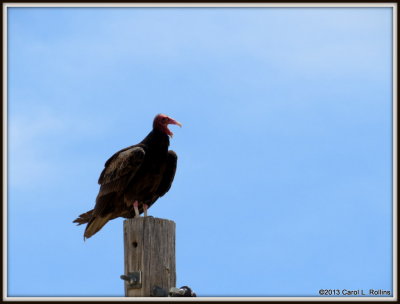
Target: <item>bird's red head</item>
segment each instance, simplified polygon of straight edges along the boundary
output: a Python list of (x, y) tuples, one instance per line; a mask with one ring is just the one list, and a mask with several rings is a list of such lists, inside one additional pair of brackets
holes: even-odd
[(173, 134), (168, 128), (168, 124), (173, 124), (182, 127), (182, 124), (175, 120), (171, 118), (164, 114), (158, 114), (155, 118), (153, 124), (153, 129), (156, 129), (172, 137), (174, 135)]

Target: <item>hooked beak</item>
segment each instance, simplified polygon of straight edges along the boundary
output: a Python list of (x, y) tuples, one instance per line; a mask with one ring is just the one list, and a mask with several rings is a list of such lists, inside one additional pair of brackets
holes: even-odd
[(179, 122), (171, 118), (170, 117), (168, 124), (172, 124), (177, 125), (180, 127), (182, 127), (182, 124)]

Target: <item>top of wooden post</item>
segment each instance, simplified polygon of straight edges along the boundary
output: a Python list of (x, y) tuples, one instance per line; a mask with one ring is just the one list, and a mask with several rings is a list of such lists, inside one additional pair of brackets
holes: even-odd
[(151, 296), (155, 287), (159, 287), (168, 291), (171, 287), (175, 287), (176, 281), (175, 250), (175, 222), (171, 220), (151, 217), (140, 217), (124, 220), (124, 233), (125, 277), (132, 273), (139, 274), (141, 280), (140, 284), (130, 284), (125, 280), (125, 295), (136, 297)]

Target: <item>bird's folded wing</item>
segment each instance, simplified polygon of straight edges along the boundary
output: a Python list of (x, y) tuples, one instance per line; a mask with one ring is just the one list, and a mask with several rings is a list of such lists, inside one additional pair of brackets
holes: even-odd
[(160, 197), (167, 193), (171, 187), (175, 175), (177, 164), (177, 156), (175, 152), (171, 150), (168, 153), (166, 167), (163, 177), (159, 186), (157, 190), (157, 195)]
[(115, 154), (107, 161), (98, 181), (101, 186), (100, 192), (99, 194), (103, 195), (113, 191), (119, 191), (123, 189), (127, 186), (128, 181), (134, 176), (140, 167), (144, 159), (145, 153), (144, 149), (140, 147), (136, 146), (131, 148), (125, 149), (120, 151)]

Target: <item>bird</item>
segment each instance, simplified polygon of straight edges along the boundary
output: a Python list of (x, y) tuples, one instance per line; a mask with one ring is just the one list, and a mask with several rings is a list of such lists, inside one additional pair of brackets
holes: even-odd
[(173, 133), (167, 126), (171, 124), (182, 127), (181, 123), (164, 114), (157, 114), (153, 121), (153, 127), (149, 134), (139, 143), (125, 148), (113, 154), (106, 162), (98, 180), (100, 187), (96, 200), (94, 208), (80, 215), (72, 222), (81, 225), (87, 223), (84, 233), (84, 240), (94, 235), (109, 221), (119, 217), (128, 218), (139, 217), (143, 212), (145, 217), (148, 216), (148, 208), (169, 191), (175, 176), (177, 164), (177, 154), (172, 150), (168, 150)]

